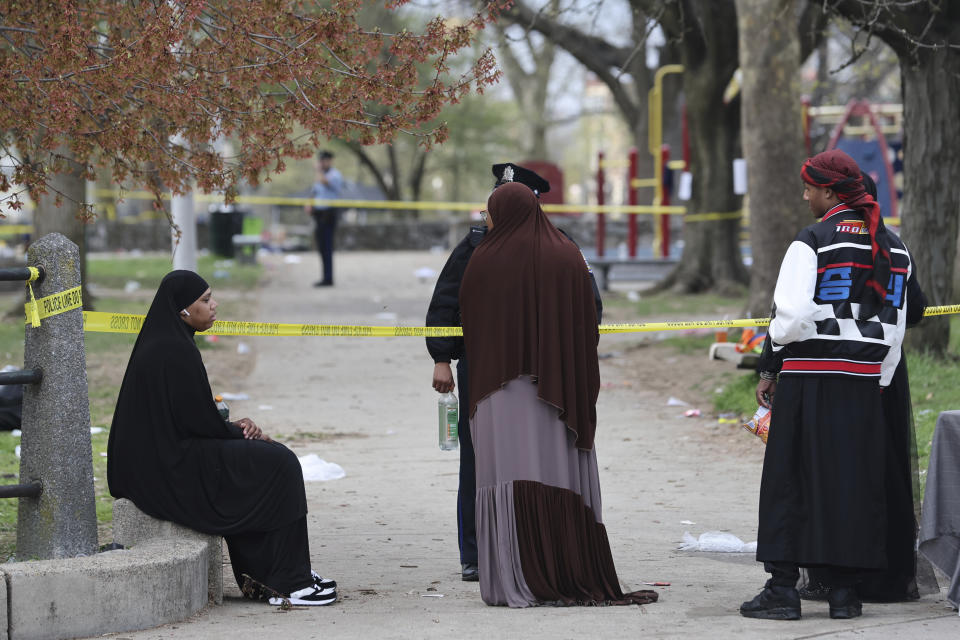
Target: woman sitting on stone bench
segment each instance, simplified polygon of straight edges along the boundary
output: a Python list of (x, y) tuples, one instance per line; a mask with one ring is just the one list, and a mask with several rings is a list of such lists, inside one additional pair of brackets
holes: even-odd
[[(307, 507), (301, 466), (295, 454), (266, 435), (248, 418), (226, 422), (217, 411), (201, 355), (194, 341), (194, 333), (212, 327), (217, 304), (206, 281), (191, 271), (173, 271), (163, 278), (135, 343), (120, 391), (109, 438), (108, 477), (110, 492), (116, 498), (128, 498), (147, 515), (180, 524), (203, 533), (223, 536), (227, 543), (235, 576), (246, 596), (267, 598), (271, 604), (282, 604), (285, 598), (296, 605), (326, 605), (337, 601), (336, 582), (324, 579), (311, 570), (306, 519)], [(245, 587), (245, 575), (252, 579)]]

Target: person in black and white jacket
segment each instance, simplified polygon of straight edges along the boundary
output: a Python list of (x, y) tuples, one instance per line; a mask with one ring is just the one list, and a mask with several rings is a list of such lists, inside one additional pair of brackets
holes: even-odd
[(796, 586), (800, 567), (819, 567), (831, 589), (828, 601), (833, 619), (861, 616), (861, 605), (855, 586), (866, 574), (885, 568), (886, 490), (884, 479), (885, 440), (880, 391), (889, 384), (899, 360), (906, 321), (912, 260), (901, 239), (884, 228), (876, 201), (865, 191), (859, 167), (846, 153), (836, 150), (817, 155), (803, 164), (804, 197), (819, 222), (802, 230), (785, 253), (774, 295), (774, 312), (769, 331), (773, 352), (782, 365), (779, 378), (762, 382), (757, 394), (773, 396), (773, 411), (761, 482), (757, 557), (771, 577), (761, 593), (740, 607), (742, 616), (769, 619), (799, 619), (800, 601)]

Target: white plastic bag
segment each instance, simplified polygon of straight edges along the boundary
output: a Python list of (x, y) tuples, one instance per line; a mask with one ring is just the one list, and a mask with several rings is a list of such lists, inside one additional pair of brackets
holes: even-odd
[(696, 538), (688, 532), (683, 533), (683, 544), (680, 545), (679, 550), (690, 551), (740, 553), (750, 553), (756, 551), (757, 542), (745, 543), (739, 538), (731, 533), (716, 531), (708, 531)]
[(328, 481), (342, 478), (346, 475), (344, 469), (338, 464), (324, 461), (315, 454), (309, 454), (299, 458), (301, 465), (305, 482), (316, 481)]

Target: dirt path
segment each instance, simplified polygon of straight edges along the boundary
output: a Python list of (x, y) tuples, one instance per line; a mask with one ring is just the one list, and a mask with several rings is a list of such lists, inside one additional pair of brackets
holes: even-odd
[[(253, 350), (231, 380), (228, 372), (216, 368), (218, 384), (249, 394), (250, 400), (232, 402), (232, 416), (250, 415), (272, 434), (282, 434), (298, 455), (313, 453), (343, 466), (348, 476), (340, 481), (307, 484), (312, 557), (316, 569), (340, 582), (343, 601), (331, 607), (285, 612), (234, 597), (184, 623), (118, 636), (126, 638), (370, 638), (574, 638), (804, 637), (867, 629), (871, 638), (923, 633), (929, 638), (956, 632), (957, 619), (940, 597), (926, 596), (918, 604), (866, 605), (864, 617), (854, 621), (830, 621), (824, 603), (804, 603), (804, 619), (796, 624), (745, 620), (736, 613), (740, 602), (753, 596), (766, 577), (750, 554), (708, 554), (676, 551), (684, 531), (724, 530), (751, 542), (756, 536), (756, 510), (763, 445), (735, 425), (718, 425), (715, 418), (681, 418), (682, 407), (667, 406), (668, 397), (677, 396), (706, 411), (711, 375), (723, 373), (725, 365), (708, 362), (704, 354), (682, 355), (663, 345), (637, 346), (637, 336), (603, 336), (599, 350), (615, 355), (602, 359), (597, 445), (606, 522), (619, 575), (626, 587), (642, 587), (642, 582), (667, 581), (658, 604), (636, 607), (508, 610), (483, 605), (477, 584), (460, 582), (456, 538), (457, 454), (439, 451), (436, 442), (436, 395), (430, 387), (431, 362), (420, 338), (261, 338), (248, 341)], [(337, 287), (313, 289), (317, 265), (313, 255), (294, 265), (272, 256), (267, 261), (268, 284), (261, 292), (257, 316), (262, 321), (352, 324), (421, 325), (434, 280), (418, 281), (413, 271), (424, 266), (439, 271), (446, 256), (426, 253), (342, 253), (337, 256)]]

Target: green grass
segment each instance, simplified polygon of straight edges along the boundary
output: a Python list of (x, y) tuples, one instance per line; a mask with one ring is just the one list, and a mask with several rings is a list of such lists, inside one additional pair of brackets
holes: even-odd
[(719, 319), (725, 316), (730, 318), (739, 317), (746, 304), (746, 295), (731, 297), (709, 293), (697, 294), (677, 294), (666, 292), (649, 295), (644, 295), (641, 291), (639, 300), (633, 301), (622, 295), (604, 295), (605, 315), (607, 310), (620, 312), (627, 311), (630, 317), (639, 318), (668, 315), (701, 315), (703, 319)]
[[(111, 419), (128, 357), (137, 335), (85, 332), (84, 339), (87, 362), (89, 403), (91, 426), (103, 428), (103, 432), (91, 436), (95, 499), (98, 523), (105, 526), (112, 521), (112, 500), (107, 487), (107, 458), (100, 453), (106, 453)], [(94, 284), (109, 289), (121, 289), (131, 280), (138, 280), (145, 291), (151, 292), (170, 269), (170, 258), (161, 256), (102, 258), (88, 261), (88, 280)], [(200, 257), (198, 269), (218, 289), (248, 289), (256, 286), (262, 270), (258, 265), (225, 265), (211, 256)], [(0, 322), (0, 366), (8, 363), (22, 368), (25, 329), (22, 316), (13, 315)], [(18, 501), (14, 499), (0, 500), (0, 562), (14, 554)], [(0, 431), (0, 484), (15, 484), (18, 480), (19, 462), (13, 451), (21, 439)], [(96, 299), (97, 310), (122, 313), (145, 314), (151, 302), (143, 293), (130, 297), (104, 296)], [(242, 301), (229, 299), (219, 304), (222, 314), (237, 317), (249, 308)], [(23, 296), (20, 292), (0, 294), (0, 309), (22, 309)], [(215, 343), (197, 342), (203, 350), (213, 350), (233, 347), (233, 342), (228, 339)], [(230, 271), (230, 278), (214, 278), (212, 274), (221, 269)]]
[[(925, 353), (909, 353), (907, 358), (912, 402), (914, 415), (919, 464), (920, 469), (925, 470), (928, 465), (932, 438), (937, 418), (942, 411), (960, 409), (960, 369), (956, 357), (957, 352), (953, 351), (954, 358), (948, 359), (937, 359)], [(960, 331), (960, 319), (952, 319), (951, 324), (951, 333)]]
[[(960, 317), (953, 316), (951, 320), (951, 333), (950, 346), (947, 358), (939, 359), (924, 352), (907, 350), (908, 369), (916, 432), (919, 468), (925, 470), (928, 464), (932, 438), (937, 418), (941, 411), (960, 409), (960, 367), (957, 362), (960, 357)], [(717, 412), (736, 412), (743, 418), (752, 415), (756, 408), (755, 393), (758, 377), (756, 373), (736, 373), (730, 372), (719, 393), (715, 393), (713, 398), (714, 408)]]
[(757, 410), (757, 404), (755, 398), (755, 391), (760, 377), (754, 372), (745, 373), (741, 372), (730, 372), (719, 391), (714, 393), (713, 401), (715, 412), (720, 413), (736, 413), (742, 418), (750, 416)]
[(713, 331), (706, 333), (692, 333), (666, 338), (660, 343), (672, 348), (677, 352), (683, 354), (705, 354), (715, 341), (715, 335)]
[[(88, 257), (87, 266), (88, 281), (102, 287), (123, 289), (129, 281), (135, 281), (145, 288), (154, 290), (164, 275), (172, 269), (170, 256), (163, 255), (132, 256), (100, 256)], [(228, 260), (210, 255), (198, 257), (198, 272), (215, 288), (246, 289), (255, 288), (263, 269), (258, 265), (241, 264), (233, 260)]]

